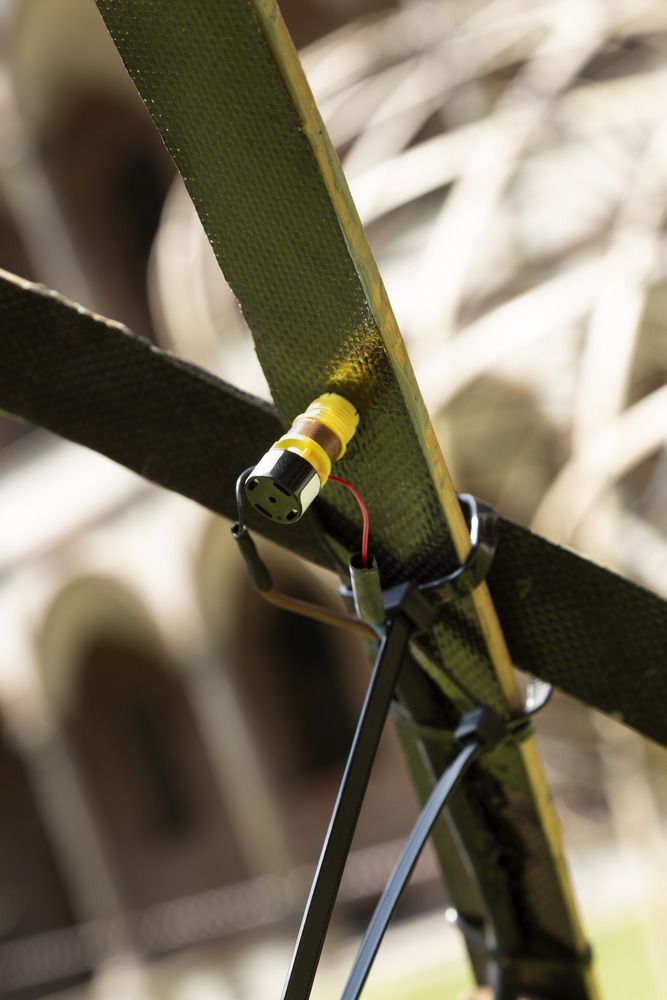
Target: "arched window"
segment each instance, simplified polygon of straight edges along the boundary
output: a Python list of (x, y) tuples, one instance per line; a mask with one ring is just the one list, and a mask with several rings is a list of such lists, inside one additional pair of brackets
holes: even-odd
[(279, 693), (275, 705), (288, 724), (291, 749), (288, 777), (312, 774), (341, 764), (348, 753), (354, 729), (354, 716), (339, 659), (341, 652), (332, 641), (329, 629), (316, 621), (289, 613), (269, 606), (264, 622), (266, 649), (271, 651), (270, 669), (280, 681)]
[[(362, 643), (352, 636), (300, 616), (284, 612), (263, 601), (243, 577), (236, 616), (236, 637), (230, 649), (233, 679), (282, 820), (285, 837), (295, 862), (314, 861), (320, 850), (371, 669)], [(355, 838), (356, 845), (369, 845), (407, 834), (415, 811), (415, 800), (393, 733), (388, 725), (375, 762)], [(295, 574), (281, 576), (274, 562), (270, 567), (278, 588), (315, 603), (323, 603), (322, 590)]]
[(193, 714), (179, 679), (155, 657), (115, 639), (99, 639), (88, 647), (82, 659), (76, 702), (67, 728), (121, 884), (126, 904), (140, 907), (239, 880), (247, 874)]
[(83, 263), (100, 312), (123, 321), (137, 333), (154, 339), (147, 294), (147, 269), (149, 256), (164, 201), (175, 172), (172, 164), (139, 102), (132, 103), (101, 90), (90, 89), (70, 94), (62, 101), (60, 113), (43, 143), (44, 160), (63, 210), (64, 218)]
[(30, 935), (67, 926), (73, 922), (73, 915), (33, 794), (26, 768), (16, 751), (4, 741), (0, 725), (0, 859), (0, 943)]
[[(285, 787), (337, 772), (349, 749), (355, 725), (354, 691), (354, 663), (363, 670), (363, 655), (353, 639), (349, 645), (329, 628), (315, 621), (280, 610), (266, 603), (248, 587), (242, 594), (234, 658), (235, 679), (246, 708), (255, 739), (262, 751), (272, 778), (278, 786)], [(321, 595), (302, 581), (281, 581), (281, 588), (314, 603), (321, 603)]]

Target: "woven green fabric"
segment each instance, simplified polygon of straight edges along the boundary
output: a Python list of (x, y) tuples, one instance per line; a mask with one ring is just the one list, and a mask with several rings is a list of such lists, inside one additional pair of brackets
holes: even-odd
[[(359, 486), (373, 509), (374, 545), (387, 583), (404, 578), (426, 579), (453, 563), (453, 551), (426, 456), (429, 447), (419, 407), (395, 341), (389, 341), (370, 255), (349, 244), (351, 228), (344, 225), (313, 150), (321, 140), (316, 119), (302, 121), (264, 35), (278, 23), (271, 16), (260, 26), (252, 3), (242, 0), (102, 0), (97, 4), (187, 184), (227, 278), (242, 305), (284, 424), (325, 389), (338, 389), (358, 404), (362, 425), (341, 471)], [(468, 883), (458, 860), (447, 869), (454, 903), (464, 912), (492, 921), (499, 948), (527, 956), (553, 958), (578, 946), (558, 866), (535, 806), (521, 754), (510, 744), (484, 762), (466, 783), (451, 814), (468, 860)], [(428, 642), (436, 685), (430, 690), (436, 716), (446, 722), (477, 699), (507, 711), (470, 601), (463, 601), (439, 622)], [(576, 999), (590, 996), (586, 978), (578, 968), (556, 974), (532, 963), (516, 966), (515, 991)], [(353, 524), (349, 502), (332, 494), (322, 520), (332, 533), (342, 518)], [(442, 765), (442, 750), (425, 747), (434, 770)], [(452, 676), (465, 684), (469, 696), (458, 691)], [(484, 964), (480, 954), (473, 955), (479, 974)]]
[[(60, 296), (0, 271), (0, 409), (104, 454), (152, 482), (183, 495), (232, 520), (235, 516), (234, 483), (238, 470), (248, 466), (284, 430), (273, 407), (218, 378), (155, 347), (120, 325), (72, 304)], [(667, 661), (667, 604), (656, 595), (500, 517), (500, 541), (490, 576), (491, 589), (516, 664), (667, 747), (667, 671), (659, 667)], [(253, 529), (317, 564), (336, 569), (336, 561), (323, 536), (322, 522), (339, 544), (352, 552), (359, 537), (358, 517), (343, 518), (329, 505), (329, 489), (300, 523), (286, 528), (246, 511)], [(452, 605), (447, 616), (448, 628), (457, 619), (458, 609)]]
[[(307, 139), (248, 0), (147, 0), (113, 0), (97, 3), (124, 59), (185, 181), (226, 278), (240, 302), (279, 413), (286, 427), (322, 391), (338, 390), (360, 407), (362, 427), (340, 468), (342, 474), (356, 483), (364, 495), (384, 494), (374, 513), (374, 540), (388, 584), (409, 574), (427, 578), (454, 555), (438, 503), (390, 358)], [(502, 707), (486, 664), (478, 672), (479, 692)], [(339, 512), (351, 512), (355, 505), (344, 495), (330, 501)], [(395, 455), (394, 476), (386, 457)]]
[[(280, 433), (280, 424), (273, 408), (198, 368), (156, 348), (121, 326), (67, 301), (63, 297), (0, 271), (0, 409), (104, 454), (152, 482), (191, 498), (218, 513), (234, 517), (234, 487), (238, 472), (256, 462), (257, 449), (268, 447)], [(306, 558), (334, 567), (333, 559), (312, 516), (289, 528), (273, 525), (250, 510), (248, 523), (278, 543), (296, 549)]]
[[(453, 561), (453, 550), (426, 456), (428, 444), (395, 341), (389, 346), (378, 283), (367, 248), (350, 245), (355, 224), (342, 218), (315, 152), (323, 141), (321, 124), (312, 112), (306, 121), (295, 106), (295, 78), (278, 67), (269, 41), (279, 27), (277, 10), (267, 2), (261, 23), (250, 0), (99, 0), (99, 7), (126, 64), (184, 178), (227, 279), (242, 306), (278, 410), (285, 424), (323, 390), (338, 389), (358, 406), (362, 425), (341, 471), (357, 484), (373, 507), (374, 546), (387, 583), (408, 577), (425, 580)], [(482, 888), (483, 908), (491, 911), (501, 947), (536, 954), (552, 953), (554, 943), (572, 952), (579, 943), (548, 839), (532, 799), (519, 750), (507, 746), (500, 762), (479, 768), (502, 791), (492, 818), (465, 822), (460, 831)], [(507, 712), (470, 600), (434, 629), (430, 645), (434, 658), (464, 680), (473, 697)], [(527, 992), (553, 988), (553, 980), (525, 966), (516, 981)], [(588, 996), (582, 974), (566, 973), (568, 996)], [(492, 873), (487, 862), (490, 840), (506, 861)], [(349, 514), (348, 500), (332, 496), (330, 503), (335, 513)], [(481, 809), (472, 780), (465, 784), (473, 811)], [(484, 848), (472, 834), (479, 828), (489, 832)], [(334, 170), (334, 186), (344, 183)], [(458, 696), (458, 709), (470, 701)]]
[[(245, 466), (276, 437), (282, 425), (271, 408), (204, 372), (157, 349), (123, 329), (34, 286), (0, 274), (0, 405), (7, 411), (103, 453), (160, 484), (192, 498), (226, 516), (234, 516), (233, 484), (237, 469)], [(626, 721), (667, 744), (667, 727), (662, 709), (667, 693), (664, 671), (654, 669), (667, 657), (667, 605), (650, 593), (501, 519), (500, 544), (491, 575), (493, 593), (502, 614), (511, 648), (520, 664), (597, 707), (624, 714)], [(503, 815), (522, 808), (521, 773), (504, 753), (478, 779), (476, 805), (461, 800), (453, 813), (471, 856), (505, 858), (504, 865), (485, 865), (489, 881), (504, 880), (506, 866), (524, 881), (541, 880), (543, 864), (540, 829), (523, 822), (521, 843), (507, 850), (511, 829), (503, 831)], [(262, 519), (256, 526), (305, 557), (328, 565), (330, 557), (314, 516), (297, 526), (279, 529)], [(419, 677), (412, 671), (404, 686), (418, 718), (430, 724), (445, 725), (453, 718), (429, 686), (414, 694)], [(408, 757), (424, 794), (428, 793), (429, 774), (423, 772), (423, 755), (408, 743)], [(335, 534), (343, 544), (358, 536), (358, 524), (337, 519)], [(454, 843), (442, 829), (439, 835), (448, 856), (448, 878), (456, 883)], [(448, 759), (440, 747), (428, 747), (432, 763)], [(322, 500), (315, 506), (333, 523), (336, 515)], [(480, 816), (479, 802), (488, 803)]]

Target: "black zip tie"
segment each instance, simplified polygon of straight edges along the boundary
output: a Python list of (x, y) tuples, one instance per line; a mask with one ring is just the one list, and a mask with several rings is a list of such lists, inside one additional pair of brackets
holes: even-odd
[[(533, 716), (546, 705), (552, 694), (551, 686), (531, 679), (524, 714), (506, 721), (488, 706), (479, 706), (463, 716), (454, 732), (446, 734), (449, 742), (459, 743), (462, 748), (440, 777), (422, 810), (376, 907), (357, 954), (341, 1000), (358, 1000), (392, 917), (433, 827), (472, 764), (482, 753), (493, 749), (507, 738), (522, 739), (526, 734), (526, 727), (531, 725)], [(442, 741), (446, 733), (433, 727), (416, 724), (410, 713), (398, 703), (393, 702), (392, 707), (402, 722), (416, 729), (416, 733), (423, 738), (437, 738)], [(494, 959), (481, 934), (473, 939), (477, 945), (483, 945), (485, 953)], [(508, 965), (510, 956), (502, 955), (504, 967)]]
[(341, 1000), (357, 1000), (363, 988), (390, 921), (434, 825), (470, 767), (482, 752), (490, 750), (503, 740), (508, 731), (507, 725), (495, 711), (483, 705), (468, 713), (462, 718), (453, 735), (462, 748), (440, 777), (422, 810), (376, 907), (357, 954), (348, 980), (341, 996)]
[(397, 723), (411, 732), (416, 737), (421, 739), (439, 743), (451, 748), (455, 742), (452, 731), (448, 728), (419, 723), (405, 706), (394, 698), (391, 705), (391, 711)]
[(231, 532), (243, 557), (253, 587), (260, 592), (266, 592), (271, 590), (273, 586), (273, 581), (269, 571), (259, 554), (247, 526), (237, 523), (232, 525)]
[(236, 480), (235, 495), (237, 511), (237, 524), (240, 530), (246, 528), (244, 516), (244, 498), (243, 489), (246, 480), (255, 467), (251, 466), (240, 473)]
[[(469, 529), (471, 548), (464, 562), (447, 574), (413, 587), (413, 599), (415, 603), (420, 594), (435, 606), (451, 602), (467, 595), (482, 583), (488, 574), (498, 544), (498, 516), (494, 508), (470, 494), (462, 493), (457, 496), (465, 514)], [(387, 610), (403, 600), (405, 583), (382, 591), (384, 603)], [(341, 585), (340, 592), (345, 599), (354, 599), (353, 589)]]
[[(319, 861), (297, 938), (282, 996), (283, 1000), (305, 1000), (309, 997), (372, 767), (410, 639), (417, 632), (427, 631), (437, 615), (437, 605), (463, 596), (479, 585), (489, 569), (497, 540), (495, 512), (468, 494), (462, 494), (459, 501), (467, 508), (472, 548), (465, 562), (452, 572), (420, 587), (409, 581), (382, 592), (387, 630), (381, 642)], [(484, 728), (490, 725), (494, 742), (499, 736), (494, 720), (503, 723), (490, 709), (482, 708), (461, 720), (470, 726), (470, 740), (461, 725), (454, 736), (467, 744), (442, 778), (445, 783), (448, 774), (453, 787), (444, 793), (446, 799), (487, 741)], [(271, 576), (256, 549), (243, 518), (243, 486), (252, 469), (248, 468), (238, 477), (236, 485), (238, 520), (231, 529), (246, 563), (253, 585), (261, 592), (272, 588)]]
[(524, 710), (521, 714), (510, 719), (507, 724), (509, 732), (516, 741), (521, 741), (531, 736), (534, 732), (533, 721), (536, 715), (544, 709), (550, 701), (554, 693), (551, 685), (537, 678), (531, 677), (528, 682)]
[(273, 586), (271, 574), (258, 553), (256, 546), (245, 523), (243, 512), (243, 487), (248, 475), (252, 472), (254, 467), (249, 467), (238, 476), (236, 486), (237, 521), (232, 525), (231, 532), (245, 563), (253, 587), (262, 593), (271, 590)]
[[(471, 536), (471, 551), (463, 566), (429, 584), (418, 586), (410, 582), (402, 583), (382, 592), (386, 618), (389, 622), (387, 634), (380, 647), (331, 820), (299, 931), (281, 1000), (307, 1000), (310, 994), (347, 857), (378, 745), (391, 704), (402, 663), (410, 640), (415, 633), (427, 631), (437, 614), (437, 604), (460, 597), (479, 584), (488, 570), (495, 548), (495, 512), (482, 505), (469, 495), (463, 495), (462, 502), (468, 506)], [(479, 741), (465, 748), (454, 763), (451, 773), (455, 785), (484, 744), (483, 729), (488, 722), (490, 710), (476, 710), (475, 730)]]
[(309, 997), (361, 807), (397, 680), (404, 660), (413, 625), (405, 614), (396, 614), (391, 620), (386, 634), (381, 643), (348, 758), (343, 777), (299, 931), (282, 995), (283, 1000), (305, 1000)]
[[(308, 1000), (373, 764), (408, 644), (414, 633), (428, 630), (437, 613), (437, 606), (469, 594), (487, 576), (497, 545), (497, 516), (493, 509), (469, 494), (459, 494), (459, 502), (467, 509), (471, 548), (464, 563), (446, 575), (418, 586), (408, 582), (381, 592), (388, 628), (380, 645), (334, 809), (300, 927), (281, 1000)], [(464, 716), (449, 741), (459, 742), (463, 747), (436, 784), (412, 832), (405, 849), (381, 897), (355, 961), (342, 1000), (356, 1000), (364, 984), (395, 909), (436, 820), (476, 758), (511, 734), (518, 740), (528, 731), (531, 716), (545, 704), (552, 692), (545, 686), (520, 718), (505, 722), (491, 709), (482, 705)], [(236, 485), (238, 521), (231, 527), (254, 586), (262, 592), (272, 589), (271, 576), (259, 555), (243, 519), (243, 487), (251, 467), (239, 475)], [(443, 739), (444, 734), (434, 727), (419, 726), (404, 713), (401, 721), (414, 724), (422, 738)]]
[[(507, 731), (505, 735), (519, 741), (524, 739), (532, 734), (532, 722), (536, 714), (543, 710), (551, 699), (553, 692), (552, 686), (535, 678), (530, 678), (523, 713), (504, 722)], [(419, 722), (403, 704), (394, 698), (391, 706), (391, 710), (398, 723), (408, 729), (417, 737), (451, 746), (455, 741), (455, 734), (449, 729)]]
[(487, 576), (496, 551), (498, 540), (498, 515), (493, 507), (468, 493), (458, 493), (458, 500), (467, 515), (470, 536), (471, 548), (464, 562), (448, 574), (420, 585), (420, 590), (435, 599), (437, 603), (446, 603), (466, 595), (476, 588)]
[(573, 968), (586, 969), (592, 964), (593, 956), (592, 950), (589, 945), (582, 953), (564, 953), (557, 957), (528, 956), (504, 951), (490, 946), (486, 940), (483, 931), (483, 921), (464, 917), (453, 908), (449, 908), (445, 914), (447, 921), (458, 928), (465, 939), (482, 952), (485, 956), (503, 969), (516, 968), (548, 972), (566, 971)]

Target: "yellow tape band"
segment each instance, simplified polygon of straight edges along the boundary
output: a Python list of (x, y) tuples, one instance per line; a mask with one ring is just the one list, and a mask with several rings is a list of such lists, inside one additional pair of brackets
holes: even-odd
[(322, 446), (312, 439), (304, 435), (289, 432), (276, 442), (274, 448), (291, 452), (298, 455), (310, 464), (315, 470), (323, 487), (328, 479), (332, 467), (331, 460)]
[(344, 455), (346, 448), (356, 431), (359, 421), (359, 415), (354, 405), (340, 395), (333, 393), (327, 393), (320, 396), (312, 402), (302, 416), (308, 419), (319, 421), (332, 431), (341, 440), (341, 448), (338, 459)]

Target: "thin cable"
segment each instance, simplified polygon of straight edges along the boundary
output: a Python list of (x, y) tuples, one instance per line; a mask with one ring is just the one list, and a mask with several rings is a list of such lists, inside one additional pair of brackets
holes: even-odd
[(252, 472), (254, 467), (250, 467), (242, 472), (237, 479), (236, 487), (237, 523), (232, 526), (232, 534), (246, 563), (252, 585), (256, 592), (269, 603), (286, 611), (304, 616), (322, 623), (343, 629), (363, 638), (377, 641), (378, 635), (371, 626), (347, 614), (302, 600), (274, 589), (271, 576), (257, 550), (244, 521), (244, 497), (243, 488), (248, 475)]
[(351, 492), (358, 504), (362, 515), (362, 520), (363, 524), (361, 549), (362, 563), (364, 567), (368, 567), (368, 556), (369, 542), (370, 522), (369, 513), (366, 504), (357, 488), (348, 481), (340, 477), (330, 475), (329, 480), (337, 483), (343, 486)]
[(405, 848), (377, 905), (357, 955), (351, 972), (340, 1000), (358, 1000), (392, 916), (434, 824), (470, 766), (482, 750), (481, 742), (472, 742), (462, 749), (440, 778), (413, 828)]
[(237, 510), (237, 522), (240, 528), (245, 528), (244, 509), (244, 497), (243, 488), (250, 473), (254, 470), (254, 466), (250, 466), (241, 472), (237, 478), (235, 489), (235, 495)]
[(269, 603), (283, 610), (304, 616), (328, 625), (343, 629), (362, 638), (377, 642), (379, 636), (372, 627), (357, 619), (340, 612), (311, 603), (275, 590), (271, 589), (264, 591), (258, 589), (257, 593)]

